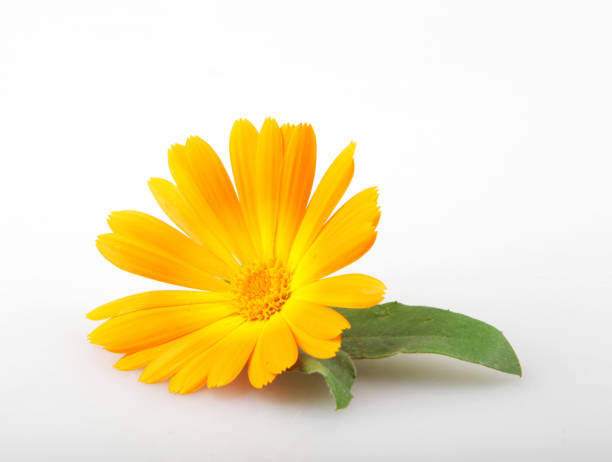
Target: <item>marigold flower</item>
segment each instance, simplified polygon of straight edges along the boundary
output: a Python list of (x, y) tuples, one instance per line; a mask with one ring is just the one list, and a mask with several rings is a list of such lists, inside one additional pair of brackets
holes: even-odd
[(279, 125), (272, 119), (266, 119), (260, 132), (247, 120), (237, 120), (230, 135), (230, 156), (236, 190), (216, 153), (205, 141), (195, 136), (169, 150), (169, 167), (175, 183), (153, 177), (148, 184), (160, 207), (182, 232), (145, 213), (133, 211), (113, 212), (108, 220), (112, 233), (100, 235), (96, 245), (104, 257), (119, 268), (141, 276), (195, 290), (160, 290), (136, 294), (102, 305), (87, 314), (93, 320), (108, 319), (89, 335), (91, 342), (125, 355), (114, 366), (121, 370), (144, 369), (139, 379), (150, 384), (168, 379), (171, 392), (190, 393), (204, 386), (217, 387), (233, 382), (248, 361), (248, 376), (253, 387), (262, 387), (296, 363), (299, 348), (315, 358), (332, 358), (341, 346), (341, 332), (351, 326), (346, 319), (331, 307), (366, 308), (381, 302), (386, 287), (376, 278), (360, 274), (348, 274), (326, 277), (360, 258), (374, 243), (380, 214), (376, 188), (366, 189), (350, 199), (330, 217), (353, 178), (355, 143), (349, 144), (333, 162), (310, 198), (315, 170), (316, 148), (315, 133), (310, 125)]

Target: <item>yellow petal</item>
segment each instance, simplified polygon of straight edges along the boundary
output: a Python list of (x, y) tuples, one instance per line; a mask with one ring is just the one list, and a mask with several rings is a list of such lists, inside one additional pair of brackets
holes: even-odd
[(253, 387), (260, 388), (272, 382), (277, 375), (272, 373), (264, 366), (261, 344), (261, 334), (260, 336), (249, 361), (248, 372), (249, 381)]
[(181, 368), (178, 372), (169, 382), (169, 391), (182, 394), (194, 392), (206, 384), (209, 388), (222, 386), (233, 381), (240, 372), (253, 351), (263, 325), (263, 321), (245, 322), (205, 352), (198, 355)]
[(381, 302), (384, 297), (384, 293), (386, 288), (383, 283), (373, 277), (361, 274), (349, 274), (331, 277), (320, 280), (301, 287), (291, 294), (297, 300), (304, 300), (328, 306), (351, 308), (368, 308)]
[(258, 133), (255, 127), (247, 120), (240, 120), (235, 122), (230, 135), (230, 156), (233, 174), (243, 215), (250, 235), (255, 246), (257, 253), (261, 255), (261, 241), (256, 203), (256, 175), (255, 170)]
[(198, 137), (190, 137), (187, 141), (185, 146), (188, 159), (193, 172), (195, 181), (200, 192), (219, 222), (235, 256), (243, 262), (252, 260), (256, 254), (243, 217), (236, 193), (227, 172), (218, 156), (206, 142)]
[(295, 126), (283, 125), (282, 129), (285, 148), (285, 154), (281, 185), (278, 224), (276, 239), (276, 256), (282, 261), (286, 262), (296, 233), (303, 219), (307, 204), (312, 188), (315, 173), (316, 155), (316, 138), (311, 125), (301, 125)]
[(115, 363), (114, 367), (121, 371), (133, 370), (143, 368), (169, 348), (175, 343), (181, 340), (184, 337), (181, 337), (172, 341), (142, 350), (132, 353), (126, 354), (119, 360)]
[[(195, 241), (202, 245), (206, 246), (209, 236), (206, 230), (202, 225), (194, 211), (181, 194), (176, 185), (166, 180), (158, 178), (151, 178), (148, 184), (151, 191), (159, 206), (170, 219), (184, 232)], [(231, 258), (232, 259), (224, 260), (225, 264), (235, 271), (237, 266), (235, 259)]]
[(376, 233), (375, 229), (380, 217), (380, 213), (377, 203), (378, 194), (376, 188), (369, 188), (357, 194), (343, 205), (327, 222), (300, 262), (293, 277), (294, 287), (316, 280), (335, 272), (357, 260), (370, 249), (376, 238)]
[(280, 312), (270, 317), (266, 322), (260, 339), (261, 355), (264, 367), (270, 372), (274, 374), (278, 374), (294, 365), (298, 357), (298, 351), (297, 346), (290, 329)]
[(162, 381), (167, 379), (176, 373), (185, 364), (195, 357), (208, 349), (238, 327), (245, 322), (244, 318), (238, 315), (234, 315), (220, 320), (210, 325), (185, 336), (175, 342), (170, 348), (166, 348), (163, 353), (157, 356), (146, 368), (140, 376), (140, 380), (146, 383), (153, 383)]
[(126, 237), (115, 234), (104, 234), (99, 236), (96, 245), (101, 254), (109, 261), (119, 268), (129, 272), (135, 274), (159, 281), (195, 289), (221, 291), (227, 291), (229, 288), (227, 283), (195, 267), (175, 256), (167, 254), (161, 249), (150, 247)]
[(202, 237), (198, 235), (198, 231), (199, 225), (195, 214), (189, 205), (181, 195), (176, 186), (172, 183), (166, 180), (158, 178), (151, 178), (148, 183), (149, 188), (158, 204), (164, 212), (183, 232), (196, 241), (201, 244), (203, 242)]
[(222, 301), (228, 301), (233, 297), (230, 293), (177, 290), (162, 290), (158, 291), (151, 291), (135, 294), (112, 301), (98, 307), (87, 314), (88, 318), (94, 320), (100, 320), (135, 311), (146, 309), (174, 306), (183, 306), (193, 304), (199, 304)]
[(321, 339), (333, 339), (340, 335), (343, 330), (350, 328), (350, 323), (340, 314), (336, 311), (326, 306), (301, 300), (296, 300), (290, 299), (283, 308), (282, 315), (293, 325), (313, 337)]
[(145, 247), (149, 247), (168, 255), (179, 259), (214, 276), (228, 278), (236, 268), (227, 265), (208, 249), (190, 239), (171, 226), (156, 218), (144, 213), (135, 211), (121, 211), (111, 213), (108, 220), (111, 230), (116, 234), (128, 238)]
[(257, 143), (255, 172), (256, 176), (256, 189), (258, 221), (260, 226), (262, 255), (265, 260), (271, 259), (274, 255), (277, 224), (280, 199), (280, 191), (283, 162), (283, 142), (281, 132), (275, 120), (271, 119), (266, 119), (260, 132)]
[(150, 309), (132, 312), (109, 319), (95, 329), (89, 336), (90, 342), (104, 346), (108, 351), (130, 353), (168, 342), (206, 326), (218, 320), (236, 313), (236, 308), (233, 302), (228, 303), (200, 304)]
[(334, 161), (326, 172), (315, 191), (307, 209), (294, 241), (290, 254), (289, 265), (291, 269), (295, 269), (299, 262), (318, 234), (323, 225), (338, 203), (348, 187), (354, 173), (354, 156), (355, 144), (351, 143)]
[[(298, 127), (297, 125), (289, 124), (283, 124), (280, 128), (283, 140), (283, 147), (285, 154), (288, 150), (289, 143), (293, 135), (297, 129)], [(302, 124), (299, 125), (302, 126)]]
[(296, 325), (290, 322), (289, 322), (291, 329), (299, 347), (308, 354), (316, 358), (323, 359), (334, 357), (341, 345), (341, 336), (331, 339), (321, 339), (313, 337), (305, 332)]
[(198, 222), (202, 225), (203, 240), (215, 255), (228, 262), (234, 259), (234, 248), (231, 237), (211, 207), (205, 199), (200, 189), (200, 182), (206, 180), (206, 174), (201, 174), (201, 179), (192, 166), (185, 146), (176, 144), (168, 152), (168, 162), (170, 170), (178, 189), (196, 215)]
[(230, 383), (235, 379), (244, 367), (251, 354), (260, 335), (263, 327), (263, 322), (258, 321), (254, 322), (247, 322), (212, 348), (211, 355), (215, 358), (211, 364), (207, 380), (207, 388), (220, 387)]

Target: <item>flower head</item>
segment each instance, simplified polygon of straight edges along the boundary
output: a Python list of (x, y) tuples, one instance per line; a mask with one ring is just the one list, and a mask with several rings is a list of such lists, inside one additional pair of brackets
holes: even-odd
[(360, 258), (374, 244), (379, 216), (376, 188), (365, 189), (332, 214), (353, 178), (355, 143), (350, 143), (334, 161), (311, 196), (315, 169), (316, 143), (311, 125), (278, 125), (272, 118), (265, 121), (259, 133), (246, 119), (235, 122), (230, 138), (230, 153), (235, 189), (219, 157), (205, 141), (193, 136), (183, 145), (173, 145), (169, 151), (169, 166), (174, 182), (153, 178), (148, 185), (161, 208), (182, 232), (148, 214), (132, 211), (113, 212), (108, 220), (112, 233), (100, 235), (96, 245), (104, 257), (123, 270), (149, 278), (195, 290), (161, 290), (136, 294), (102, 305), (87, 315), (92, 320), (108, 319), (90, 334), (90, 340), (112, 352), (125, 353), (115, 366), (122, 370), (144, 368), (140, 380), (151, 383), (170, 379), (169, 387), (172, 392), (188, 393), (203, 387), (221, 386), (232, 382), (248, 362), (248, 377), (253, 386), (262, 387), (296, 362), (299, 348), (316, 358), (332, 358), (340, 347), (342, 330), (351, 327), (344, 317), (330, 307), (365, 308), (381, 302), (386, 287), (377, 279), (361, 274), (330, 275)]

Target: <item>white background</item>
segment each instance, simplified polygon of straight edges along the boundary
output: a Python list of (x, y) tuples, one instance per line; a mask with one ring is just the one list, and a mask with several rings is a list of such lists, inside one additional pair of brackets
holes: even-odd
[[(0, 460), (182, 461), (443, 460), (610, 460), (612, 225), (612, 39), (610, 3), (585, 1), (271, 2), (4, 2), (0, 5), (0, 277), (1, 305)], [(406, 356), (360, 363), (350, 408), (337, 412), (321, 377), (287, 373), (261, 392), (250, 388), (244, 376), (229, 387), (182, 396), (168, 394), (166, 384), (146, 385), (137, 382), (138, 372), (120, 372), (111, 367), (118, 357), (88, 343), (86, 336), (97, 324), (84, 318), (87, 311), (114, 298), (163, 286), (114, 268), (95, 251), (95, 236), (107, 230), (105, 218), (111, 210), (139, 209), (161, 216), (145, 184), (150, 176), (167, 177), (166, 148), (193, 134), (206, 138), (227, 162), (229, 131), (234, 120), (245, 116), (259, 126), (265, 117), (314, 124), (319, 148), (317, 177), (349, 140), (357, 140), (356, 173), (350, 194), (370, 185), (380, 185), (383, 215), (377, 244), (368, 256), (350, 268), (380, 277), (389, 288), (387, 299), (448, 308), (482, 319), (502, 329), (521, 357), (524, 379), (436, 356)]]

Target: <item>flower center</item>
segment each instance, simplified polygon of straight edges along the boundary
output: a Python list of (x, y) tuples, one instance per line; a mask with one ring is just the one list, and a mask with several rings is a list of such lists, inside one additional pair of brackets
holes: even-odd
[(239, 313), (247, 320), (266, 320), (279, 311), (290, 296), (290, 285), (291, 275), (283, 265), (277, 262), (272, 262), (271, 264), (259, 263), (244, 264), (232, 282), (232, 290), (236, 296), (236, 301), (239, 307)]

